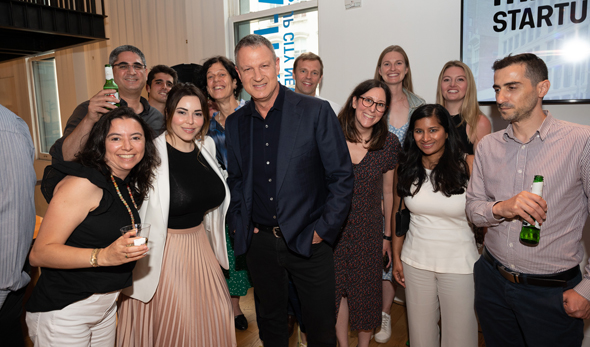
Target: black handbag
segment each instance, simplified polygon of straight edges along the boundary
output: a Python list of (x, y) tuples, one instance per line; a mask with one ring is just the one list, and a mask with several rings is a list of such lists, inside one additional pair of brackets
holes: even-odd
[(400, 237), (405, 236), (409, 228), (410, 220), (410, 210), (404, 207), (402, 210), (403, 197), (399, 204), (398, 210), (395, 215), (396, 224), (395, 231), (395, 236)]

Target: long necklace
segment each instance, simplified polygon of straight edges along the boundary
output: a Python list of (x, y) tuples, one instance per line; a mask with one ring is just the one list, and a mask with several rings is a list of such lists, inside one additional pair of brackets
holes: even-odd
[[(127, 209), (129, 214), (131, 218), (131, 224), (134, 225), (135, 223), (134, 217), (129, 205), (128, 204), (123, 197), (115, 180), (113, 175), (111, 173), (111, 179), (113, 183), (118, 195), (120, 199), (124, 204)], [(127, 189), (132, 202), (136, 210), (138, 210), (137, 206), (135, 202), (131, 191), (128, 185), (127, 184)]]

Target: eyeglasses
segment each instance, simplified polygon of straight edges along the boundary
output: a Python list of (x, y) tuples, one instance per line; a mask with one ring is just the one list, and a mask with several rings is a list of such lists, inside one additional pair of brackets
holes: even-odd
[(121, 63), (117, 64), (113, 64), (114, 67), (117, 67), (122, 70), (126, 70), (130, 71), (130, 67), (131, 68), (136, 71), (137, 71), (141, 70), (145, 68), (145, 65), (138, 63), (131, 64), (131, 65), (127, 63)]
[(379, 112), (385, 112), (387, 108), (387, 105), (383, 103), (379, 103), (374, 101), (373, 99), (360, 96), (359, 95), (359, 99), (361, 99), (364, 106), (368, 108), (372, 107), (375, 103), (376, 107), (376, 110)]

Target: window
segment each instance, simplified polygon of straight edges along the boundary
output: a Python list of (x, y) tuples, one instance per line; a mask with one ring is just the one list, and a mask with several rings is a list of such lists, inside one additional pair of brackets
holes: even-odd
[[(281, 7), (286, 6), (297, 4), (304, 2), (309, 2), (309, 0), (239, 0), (239, 13), (240, 15), (272, 9), (276, 9)], [(284, 10), (283, 8), (278, 10)]]
[(57, 82), (56, 73), (55, 56), (52, 54), (31, 58), (29, 59), (33, 84), (33, 92), (34, 96), (33, 100), (34, 108), (33, 116), (36, 129), (35, 133), (36, 135), (37, 153), (39, 159), (50, 159), (49, 150), (53, 143), (62, 136)]
[[(233, 49), (240, 39), (250, 34), (258, 34), (266, 37), (273, 45), (275, 53), (280, 60), (280, 70), (278, 78), (280, 83), (294, 90), (293, 67), (293, 62), (301, 53), (308, 52), (318, 53), (318, 19), (317, 0), (235, 0), (234, 10), (237, 15), (230, 17), (230, 22), (233, 28), (230, 51), (233, 59)], [(244, 91), (242, 97), (248, 100), (248, 96)]]

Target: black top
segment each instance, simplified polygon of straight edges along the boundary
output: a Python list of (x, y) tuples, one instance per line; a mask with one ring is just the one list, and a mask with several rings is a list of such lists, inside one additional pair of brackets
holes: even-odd
[(279, 93), (274, 104), (267, 114), (266, 119), (262, 117), (255, 107), (255, 103), (251, 101), (247, 107), (251, 107), (253, 120), (252, 144), (253, 148), (253, 201), (252, 222), (270, 226), (278, 226), (277, 213), (276, 180), (278, 144), (279, 140), (284, 98), (286, 87), (279, 85)]
[[(131, 224), (131, 219), (127, 209), (118, 196), (109, 175), (105, 176), (95, 169), (87, 168), (76, 162), (60, 162), (46, 168), (41, 189), (46, 199), (50, 202), (55, 187), (59, 181), (68, 175), (86, 178), (92, 183), (103, 190), (103, 195), (99, 205), (94, 211), (88, 213), (87, 217), (74, 230), (64, 245), (81, 248), (105, 248), (121, 236), (120, 228)], [(106, 293), (122, 289), (132, 284), (132, 271), (136, 262), (132, 262), (118, 266), (75, 269), (62, 269), (42, 268), (41, 275), (26, 306), (27, 311), (34, 312), (44, 312), (61, 309), (72, 303), (86, 298), (96, 293)], [(140, 217), (130, 198), (125, 181), (115, 177), (122, 195), (131, 209), (135, 219), (135, 223), (140, 223)]]
[(463, 151), (468, 154), (473, 155), (474, 153), (474, 146), (469, 140), (466, 128), (467, 123), (466, 122), (462, 122), (462, 119), (460, 115), (453, 115), (452, 118), (460, 137), (461, 141), (463, 145)]
[(223, 201), (225, 197), (225, 188), (221, 179), (210, 166), (207, 161), (196, 148), (191, 152), (186, 153), (178, 150), (167, 143), (167, 150), (169, 161), (170, 199), (170, 204), (168, 224), (168, 228), (177, 229), (185, 229), (197, 226), (203, 221), (204, 214), (211, 209), (220, 205)]

